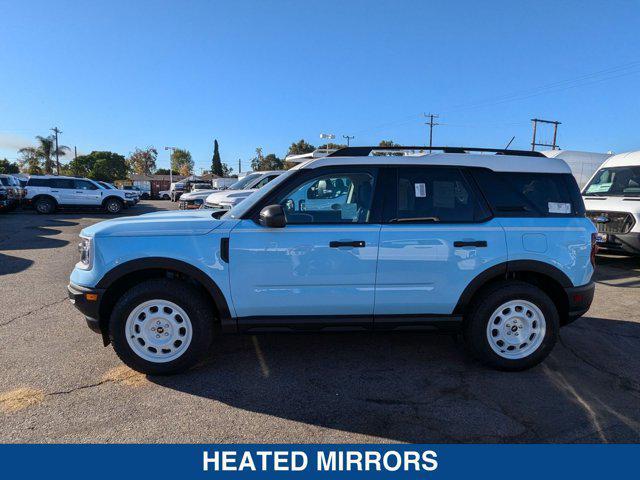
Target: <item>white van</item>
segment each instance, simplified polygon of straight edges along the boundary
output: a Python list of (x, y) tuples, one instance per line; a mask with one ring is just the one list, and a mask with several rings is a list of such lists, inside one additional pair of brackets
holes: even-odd
[(606, 160), (591, 178), (582, 192), (588, 217), (593, 221), (598, 230), (597, 242), (600, 248), (606, 251), (640, 255), (640, 151), (617, 154)]

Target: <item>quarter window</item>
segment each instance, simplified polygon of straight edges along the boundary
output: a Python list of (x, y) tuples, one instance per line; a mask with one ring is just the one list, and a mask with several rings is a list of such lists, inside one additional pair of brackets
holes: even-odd
[(75, 180), (75, 188), (79, 190), (95, 190), (99, 188), (96, 185), (91, 182), (84, 180)]
[(362, 172), (353, 173), (335, 174), (325, 175), (309, 180), (280, 196), (276, 203), (283, 205), (288, 224), (341, 223), (365, 223), (369, 221), (373, 192), (374, 179), (371, 174)]
[(446, 223), (473, 222), (487, 216), (477, 201), (471, 188), (459, 168), (421, 167), (399, 167), (398, 172), (397, 195), (397, 215), (393, 222), (422, 223), (438, 222)]
[(495, 172), (484, 169), (477, 169), (472, 172), (478, 182), (483, 193), (495, 211), (497, 216), (506, 217), (528, 216), (539, 217), (551, 216), (584, 215), (584, 206), (576, 182), (570, 174), (523, 173), (509, 172)]

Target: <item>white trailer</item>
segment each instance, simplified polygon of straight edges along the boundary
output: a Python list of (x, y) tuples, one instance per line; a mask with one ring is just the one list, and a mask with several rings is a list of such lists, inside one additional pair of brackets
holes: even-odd
[(540, 152), (550, 158), (560, 158), (566, 162), (570, 167), (575, 178), (578, 184), (581, 189), (604, 162), (613, 155), (614, 152), (602, 153), (568, 150), (551, 150)]

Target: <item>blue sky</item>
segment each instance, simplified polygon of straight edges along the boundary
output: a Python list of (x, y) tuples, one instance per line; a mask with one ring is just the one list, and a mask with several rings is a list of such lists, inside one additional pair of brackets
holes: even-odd
[(410, 1), (136, 1), (0, 1), (0, 157), (16, 158), (16, 149), (56, 125), (62, 129), (61, 143), (85, 152), (108, 149), (126, 155), (136, 147), (154, 146), (160, 150), (158, 166), (168, 165), (165, 144), (190, 149), (198, 170), (209, 167), (214, 137), (219, 139), (223, 160), (235, 168), (240, 157), (246, 170), (256, 147), (284, 156), (291, 141), (303, 138), (318, 146), (320, 132), (357, 136), (352, 144), (376, 144), (383, 138), (406, 144), (424, 144), (429, 137), (422, 113), (439, 113), (442, 125), (435, 128), (434, 144), (502, 147), (515, 135), (514, 147), (527, 148), (531, 134), (530, 118), (560, 119), (559, 144), (564, 148), (595, 151), (640, 149), (640, 1), (538, 1), (534, 2)]

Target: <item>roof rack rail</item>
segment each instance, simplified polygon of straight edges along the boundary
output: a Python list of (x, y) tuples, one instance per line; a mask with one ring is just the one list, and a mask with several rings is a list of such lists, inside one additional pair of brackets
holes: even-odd
[(384, 146), (358, 146), (356, 147), (346, 147), (329, 154), (328, 157), (349, 156), (354, 157), (369, 156), (372, 151), (401, 151), (405, 150), (418, 151), (422, 150), (433, 151), (440, 151), (444, 153), (459, 153), (482, 152), (493, 153), (497, 155), (507, 155), (537, 157), (545, 157), (542, 153), (537, 151), (521, 150), (494, 149), (490, 148), (468, 147), (440, 147), (418, 146), (396, 146), (390, 147)]

